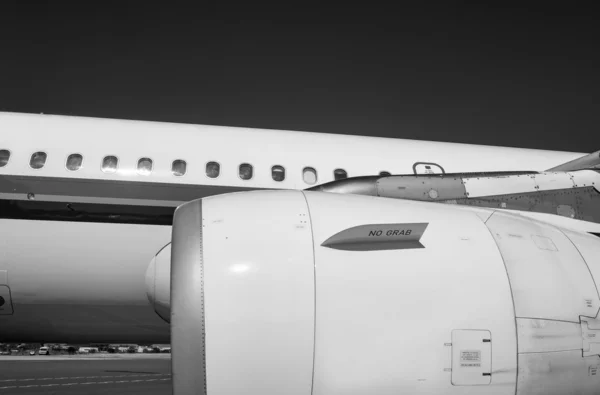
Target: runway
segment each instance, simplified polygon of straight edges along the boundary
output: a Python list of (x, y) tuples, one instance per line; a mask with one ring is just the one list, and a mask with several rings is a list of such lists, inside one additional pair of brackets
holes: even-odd
[(48, 357), (44, 356), (28, 357), (0, 357), (0, 395), (17, 394), (21, 395), (30, 394), (109, 394), (113, 395), (128, 394), (168, 395), (172, 394), (171, 381), (171, 362), (169, 354), (145, 354), (147, 355), (119, 356), (110, 357), (102, 356)]

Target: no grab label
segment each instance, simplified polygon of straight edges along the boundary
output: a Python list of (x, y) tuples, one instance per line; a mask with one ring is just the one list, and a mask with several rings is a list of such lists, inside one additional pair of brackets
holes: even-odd
[(420, 241), (429, 223), (405, 223), (401, 224), (395, 223), (393, 224), (374, 224), (362, 225), (346, 229), (333, 235), (320, 245), (339, 250), (366, 251), (402, 249), (424, 248)]
[(384, 232), (383, 230), (373, 230), (369, 231), (369, 235), (370, 237), (375, 236), (375, 237), (382, 236), (384, 235), (389, 237), (392, 236), (402, 236), (406, 235), (407, 236), (411, 235), (412, 231), (412, 229), (397, 229), (393, 230), (391, 229)]

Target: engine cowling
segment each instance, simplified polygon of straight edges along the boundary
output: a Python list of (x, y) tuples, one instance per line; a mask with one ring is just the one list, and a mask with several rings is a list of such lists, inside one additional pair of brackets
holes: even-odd
[(169, 243), (158, 251), (151, 261), (146, 272), (145, 280), (146, 288), (146, 294), (151, 305), (157, 314), (166, 322), (170, 322), (170, 293), (171, 271), (171, 243)]
[(174, 394), (387, 394), (410, 393), (435, 394), (600, 394), (600, 322), (597, 318), (600, 302), (596, 284), (600, 279), (600, 243), (597, 237), (565, 230), (513, 214), (446, 205), (359, 196), (296, 191), (261, 191), (216, 196), (183, 204), (175, 211), (171, 260), (171, 318), (173, 381)]

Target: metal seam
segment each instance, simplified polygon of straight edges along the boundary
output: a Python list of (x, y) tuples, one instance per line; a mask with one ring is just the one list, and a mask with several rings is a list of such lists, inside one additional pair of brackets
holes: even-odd
[(316, 336), (317, 314), (317, 297), (316, 274), (316, 261), (315, 244), (313, 227), (313, 223), (309, 204), (305, 192), (301, 191), (303, 197), (306, 203), (306, 206), (310, 223), (311, 237), (311, 241), (313, 252), (313, 267), (314, 289), (314, 303), (313, 312), (314, 316), (313, 320), (314, 324), (313, 333), (313, 361), (312, 374), (311, 391), (311, 395), (313, 394), (314, 390), (315, 365), (316, 355)]

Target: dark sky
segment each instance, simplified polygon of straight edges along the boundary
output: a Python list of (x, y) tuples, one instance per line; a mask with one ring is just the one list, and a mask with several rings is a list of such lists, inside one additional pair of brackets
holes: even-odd
[(589, 152), (600, 149), (599, 117), (600, 111), (600, 46), (596, 15), (591, 9), (539, 8), (492, 8), (476, 5), (436, 6), (430, 1), (423, 7), (382, 7), (372, 2), (362, 2), (362, 6), (310, 7), (305, 3), (260, 6), (249, 0), (244, 7), (230, 2), (196, 2), (194, 9), (169, 6), (170, 2), (124, 2), (77, 2), (34, 5), (7, 1), (0, 6), (0, 110), (312, 131)]

